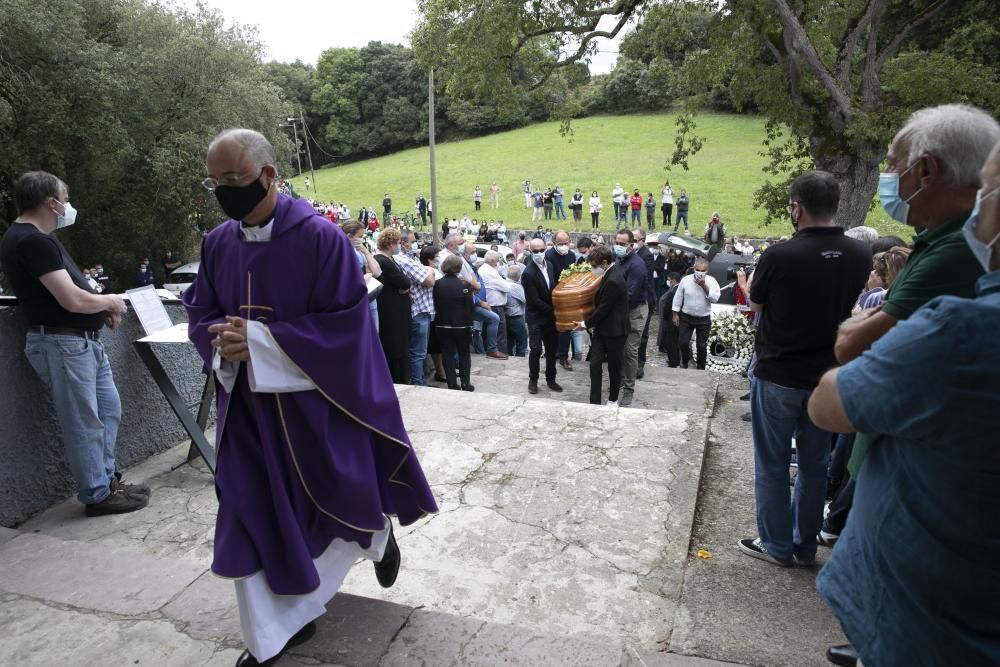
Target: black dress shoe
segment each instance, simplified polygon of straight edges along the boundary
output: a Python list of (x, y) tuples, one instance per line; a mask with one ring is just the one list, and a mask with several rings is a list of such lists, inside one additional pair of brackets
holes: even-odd
[(846, 667), (853, 667), (857, 664), (858, 656), (856, 651), (851, 644), (846, 645), (832, 646), (827, 649), (826, 656), (829, 662)]
[(645, 368), (641, 367), (637, 369), (636, 374), (636, 379), (642, 379), (644, 376), (644, 369)]
[(547, 381), (547, 385), (550, 390), (554, 392), (562, 392), (563, 388), (557, 382), (553, 381)]
[(383, 554), (383, 559), (373, 564), (378, 582), (384, 588), (389, 588), (393, 586), (396, 580), (400, 566), (401, 556), (398, 546), (395, 540), (391, 522), (390, 523), (390, 532), (387, 544)]
[(538, 388), (537, 381), (529, 381), (528, 390), (530, 394), (537, 394), (538, 392)]
[(270, 667), (276, 664), (281, 658), (287, 650), (302, 644), (306, 642), (314, 636), (316, 632), (316, 626), (315, 622), (310, 622), (289, 639), (289, 640), (279, 653), (271, 658), (263, 662), (258, 661), (247, 649), (240, 655), (236, 663), (236, 667)]
[(742, 396), (741, 396), (739, 400), (744, 401), (749, 401), (751, 396), (749, 392)]
[(468, 384), (464, 385), (462, 385), (461, 389), (462, 391), (473, 392), (475, 389), (474, 385)]
[(445, 383), (447, 382), (447, 378), (436, 373), (435, 374), (433, 378), (435, 380), (433, 381)]
[(448, 385), (448, 389), (455, 390), (460, 390), (461, 388), (460, 386), (456, 384), (457, 385)]
[(742, 415), (741, 419), (746, 422), (751, 422), (752, 418), (751, 413), (744, 413), (746, 414)]

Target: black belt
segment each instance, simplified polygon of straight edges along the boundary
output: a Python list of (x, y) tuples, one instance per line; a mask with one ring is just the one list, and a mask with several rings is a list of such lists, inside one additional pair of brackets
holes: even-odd
[(29, 332), (45, 335), (60, 335), (73, 336), (93, 340), (99, 340), (100, 332), (82, 329), (44, 326), (30, 326), (28, 329)]

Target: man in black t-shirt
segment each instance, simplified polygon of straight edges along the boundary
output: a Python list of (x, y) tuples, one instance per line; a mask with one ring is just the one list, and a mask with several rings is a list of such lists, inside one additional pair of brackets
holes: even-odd
[[(871, 265), (871, 252), (867, 245), (846, 237), (834, 220), (839, 202), (839, 186), (831, 173), (810, 170), (796, 178), (791, 187), (788, 208), (796, 234), (788, 241), (771, 247), (763, 253), (751, 279), (750, 306), (760, 317), (755, 349), (757, 360), (750, 394), (755, 461), (755, 489), (759, 537), (739, 540), (742, 553), (782, 566), (814, 563), (826, 489), (826, 471), (833, 436), (812, 424), (807, 412), (807, 400), (823, 372), (836, 365), (834, 345), (839, 324), (846, 319), (865, 284)], [(798, 476), (793, 499), (789, 493), (789, 469), (793, 436), (797, 442)]]
[(150, 492), (148, 486), (123, 484), (115, 465), (115, 441), (121, 417), (121, 404), (104, 348), (98, 338), (102, 326), (117, 327), (127, 308), (121, 295), (98, 295), (52, 231), (73, 225), (77, 213), (68, 201), (68, 189), (57, 177), (45, 172), (27, 172), (15, 182), (15, 202), (20, 215), (0, 240), (0, 262), (28, 325), (25, 353), (35, 372), (51, 390), (69, 465), (76, 483), (78, 499), (85, 504), (88, 516), (136, 511), (147, 505)]

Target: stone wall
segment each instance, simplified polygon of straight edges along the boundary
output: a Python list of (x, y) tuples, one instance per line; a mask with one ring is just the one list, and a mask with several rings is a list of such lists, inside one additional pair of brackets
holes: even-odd
[[(23, 353), (26, 329), (17, 307), (0, 307), (0, 367), (3, 379), (0, 392), (0, 526), (13, 527), (32, 515), (76, 493), (65, 458), (58, 425), (48, 391), (35, 374)], [(104, 330), (102, 335), (122, 402), (123, 415), (117, 450), (119, 468), (126, 468), (189, 438), (133, 348), (132, 342), (144, 335), (134, 311), (130, 311), (121, 327), (114, 331)], [(184, 399), (196, 412), (205, 378), (200, 360), (192, 345), (156, 345), (157, 355)], [(174, 322), (186, 322), (186, 312), (179, 303), (165, 305)]]

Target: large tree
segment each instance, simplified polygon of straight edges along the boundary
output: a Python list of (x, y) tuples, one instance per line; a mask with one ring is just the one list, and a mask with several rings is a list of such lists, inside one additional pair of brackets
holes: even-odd
[(10, 194), (14, 180), (23, 171), (41, 169), (55, 173), (70, 185), (72, 202), (80, 211), (78, 224), (61, 235), (81, 264), (101, 262), (118, 272), (118, 286), (128, 288), (139, 258), (149, 257), (154, 261), (167, 250), (194, 255), (201, 234), (224, 217), (214, 200), (201, 185), (207, 143), (221, 129), (234, 126), (254, 127), (272, 138), (283, 159), (291, 156), (291, 143), (277, 126), (290, 110), (276, 87), (268, 82), (260, 63), (260, 47), (252, 33), (225, 27), (222, 15), (204, 10), (174, 13), (141, 0), (64, 0), (57, 2), (6, 0), (0, 16), (0, 190), (0, 234), (15, 217)]
[[(528, 86), (542, 86), (560, 69), (588, 58), (597, 49), (597, 38), (615, 36), (655, 7), (661, 7), (658, 19), (684, 21), (696, 7), (713, 13), (704, 48), (686, 52), (681, 72), (690, 93), (707, 92), (728, 77), (731, 90), (753, 100), (769, 119), (769, 138), (764, 148), (773, 160), (769, 171), (776, 179), (757, 192), (757, 202), (771, 218), (782, 212), (788, 175), (812, 165), (834, 173), (842, 188), (841, 224), (850, 227), (861, 225), (873, 202), (879, 168), (893, 133), (907, 113), (920, 106), (950, 101), (969, 101), (996, 111), (998, 99), (995, 63), (995, 41), (984, 40), (968, 26), (990, 13), (991, 0), (803, 0), (742, 0), (738, 2), (659, 2), (655, 0), (499, 0), (421, 0), (421, 22), (414, 35), (414, 45), (425, 50), (425, 60), (448, 71), (450, 91), (509, 92), (516, 76)], [(683, 117), (672, 164), (682, 164), (700, 144), (689, 118)], [(629, 48), (643, 56), (645, 49)]]

